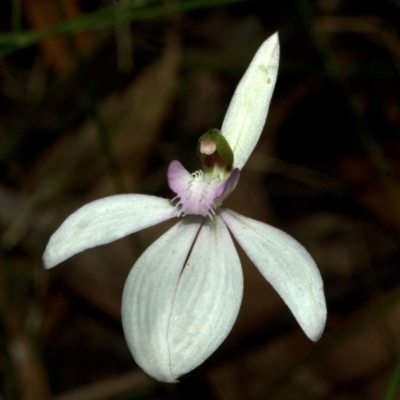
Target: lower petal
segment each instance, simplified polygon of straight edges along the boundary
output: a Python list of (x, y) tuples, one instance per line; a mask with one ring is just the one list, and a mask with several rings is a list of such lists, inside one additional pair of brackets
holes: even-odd
[(213, 221), (206, 220), (199, 233), (189, 258), (182, 273), (173, 306), (168, 334), (171, 361), (170, 362), (172, 373), (177, 377), (190, 371), (202, 363), (219, 347), (231, 330), (239, 312), (243, 291), (243, 277), (240, 261), (227, 227), (220, 217), (216, 216)]
[(261, 222), (240, 215), (230, 210), (223, 210), (221, 215), (238, 242), (262, 274), (271, 284), (283, 299), (290, 309), (307, 336), (314, 341), (319, 339), (324, 329), (327, 313), (322, 279), (319, 271), (314, 261), (304, 247), (291, 237), (278, 229)]
[(229, 333), (236, 319), (241, 303), (243, 288), (243, 280), (240, 262), (229, 233), (222, 219), (218, 216), (212, 221), (193, 216), (187, 218), (176, 225), (149, 247), (136, 263), (127, 280), (124, 290), (122, 308), (122, 321), (127, 342), (136, 362), (151, 376), (161, 381), (176, 382), (177, 378), (198, 366), (215, 351)]
[(168, 382), (176, 382), (176, 376), (171, 372), (170, 351), (167, 338), (173, 304), (180, 276), (191, 248), (202, 222), (203, 218), (197, 217), (190, 217), (179, 222), (164, 234), (145, 251), (137, 261), (130, 273), (125, 284), (122, 301), (122, 321), (125, 335), (128, 345), (137, 364), (148, 374), (158, 380)]

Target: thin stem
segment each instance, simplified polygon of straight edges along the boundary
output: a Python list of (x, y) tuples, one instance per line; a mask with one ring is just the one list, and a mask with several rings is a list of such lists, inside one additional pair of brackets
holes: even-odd
[(21, 31), (22, 26), (21, 11), (21, 0), (13, 0), (12, 3), (12, 18), (11, 16), (12, 30), (13, 32), (17, 32)]
[(396, 398), (396, 394), (398, 391), (400, 383), (400, 355), (399, 355), (392, 374), (384, 397), (384, 400), (393, 400)]
[(191, 11), (199, 9), (211, 8), (250, 0), (189, 0), (179, 2), (153, 6), (145, 8), (130, 7), (123, 13), (114, 13), (114, 6), (106, 7), (96, 11), (85, 14), (76, 18), (66, 20), (46, 29), (6, 33), (0, 35), (0, 57), (18, 50), (18, 49), (32, 45), (50, 36), (63, 35), (84, 31), (88, 31), (109, 28), (122, 23), (145, 20), (168, 16), (173, 14)]

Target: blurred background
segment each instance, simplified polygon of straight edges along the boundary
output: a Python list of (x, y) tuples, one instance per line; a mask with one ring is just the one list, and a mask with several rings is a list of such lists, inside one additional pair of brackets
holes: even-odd
[[(278, 1), (215, 0), (9, 0), (0, 4), (0, 400), (204, 399), (227, 400), (399, 399), (400, 361), (400, 106), (400, 0), (282, 0)], [(195, 156), (197, 138), (211, 127), (220, 127), (232, 93), (259, 45), (275, 31), (280, 31), (281, 63), (275, 93), (262, 137), (226, 205), (243, 214), (281, 228), (299, 240), (315, 258), (324, 280), (328, 305), (327, 329), (318, 344), (308, 340), (284, 304), (244, 254), (240, 253), (245, 277), (244, 299), (237, 322), (227, 340), (202, 366), (181, 379), (179, 385), (163, 385), (146, 376), (135, 364), (125, 342), (120, 321), (121, 294), (127, 274), (140, 253), (175, 221), (150, 228), (114, 243), (79, 254), (51, 271), (44, 271), (41, 258), (49, 237), (69, 214), (87, 202), (116, 193), (143, 193), (173, 198), (165, 180), (168, 162), (178, 158), (190, 172), (200, 168)]]

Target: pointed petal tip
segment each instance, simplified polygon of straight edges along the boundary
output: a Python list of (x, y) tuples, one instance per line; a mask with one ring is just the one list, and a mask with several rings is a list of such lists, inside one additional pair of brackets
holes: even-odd
[(47, 270), (52, 268), (56, 266), (62, 262), (64, 260), (57, 260), (55, 256), (51, 252), (51, 237), (46, 247), (42, 257), (43, 264), (45, 269)]
[[(312, 295), (313, 301), (307, 306), (303, 312), (295, 316), (297, 320), (307, 337), (314, 342), (317, 342), (321, 337), (325, 329), (327, 317), (327, 309), (322, 278), (317, 269), (320, 283), (318, 287), (315, 282), (315, 288)], [(314, 262), (315, 268), (317, 268)]]
[(276, 41), (278, 45), (279, 43), (279, 32), (277, 31), (268, 38), (272, 41)]
[(58, 264), (53, 264), (48, 258), (45, 253), (43, 256), (43, 261), (42, 259), (44, 267), (46, 270), (50, 269), (56, 265)]
[(260, 53), (265, 53), (266, 57), (266, 60), (272, 65), (276, 64), (276, 70), (278, 67), (279, 61), (280, 47), (279, 36), (278, 32), (275, 32), (275, 33), (265, 40), (265, 42), (261, 45), (260, 49)]
[(175, 208), (169, 200), (153, 196), (137, 194), (120, 194), (96, 200), (83, 206), (69, 216), (52, 235), (46, 247), (43, 257), (43, 262), (46, 269), (52, 268), (69, 258), (87, 249), (106, 244), (143, 229), (165, 221), (177, 215)]
[(323, 325), (322, 328), (319, 329), (314, 332), (310, 333), (305, 332), (307, 337), (312, 341), (314, 342), (318, 342), (320, 338), (321, 338), (324, 331), (325, 325)]
[(175, 377), (172, 375), (160, 375), (156, 373), (151, 372), (146, 370), (147, 368), (147, 366), (142, 366), (139, 364), (138, 364), (143, 370), (147, 375), (156, 380), (160, 382), (172, 384), (176, 384), (180, 382), (178, 378), (181, 376)]
[(322, 278), (320, 273), (313, 259), (303, 246), (290, 236), (278, 229), (258, 221), (253, 220), (238, 214), (225, 208), (220, 214), (241, 246), (267, 281), (269, 281), (288, 306), (304, 332), (311, 341), (318, 341), (324, 331), (327, 315), (327, 311)]
[(221, 128), (221, 131), (231, 147), (234, 154), (234, 167), (241, 169), (244, 165), (252, 152), (263, 130), (268, 112), (270, 103), (277, 79), (279, 63), (279, 37), (277, 31), (264, 41), (257, 51), (239, 84), (236, 89), (229, 106)]
[(314, 323), (306, 327), (302, 327), (304, 331), (308, 338), (314, 342), (317, 342), (321, 337), (324, 331), (326, 323), (327, 317), (327, 310), (325, 302), (319, 305), (317, 311), (316, 309), (313, 317)]
[(319, 340), (322, 336), (324, 329), (324, 327), (312, 335), (307, 335), (307, 336), (310, 340), (314, 342), (318, 342)]
[(274, 33), (266, 39), (265, 40), (261, 45), (258, 51), (266, 47), (272, 48), (272, 47), (280, 49), (279, 48), (279, 35), (278, 31)]

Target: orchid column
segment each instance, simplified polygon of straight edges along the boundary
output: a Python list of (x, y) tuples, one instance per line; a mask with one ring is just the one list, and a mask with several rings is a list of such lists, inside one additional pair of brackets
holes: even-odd
[(264, 223), (253, 220), (221, 207), (223, 202), (239, 182), (240, 172), (257, 143), (263, 129), (277, 77), (279, 54), (278, 34), (274, 34), (261, 45), (236, 90), (220, 130), (214, 128), (199, 138), (197, 153), (203, 168), (191, 174), (177, 161), (172, 161), (168, 169), (168, 184), (176, 196), (172, 201), (148, 195), (133, 194), (112, 196), (87, 204), (68, 217), (50, 239), (43, 257), (47, 269), (86, 249), (107, 243), (174, 217), (183, 217), (180, 221), (150, 246), (136, 262), (126, 281), (122, 303), (122, 321), (126, 339), (135, 360), (149, 375), (161, 381), (176, 382), (179, 377), (197, 367), (216, 350), (229, 333), (237, 317), (242, 299), (243, 283), (241, 264), (232, 240), (231, 233), (261, 273), (281, 296), (308, 337), (315, 342), (321, 336), (326, 320), (326, 307), (321, 276), (311, 256), (298, 242), (283, 232)]

